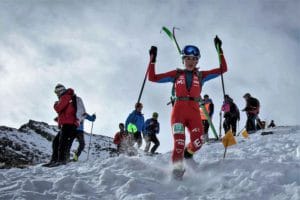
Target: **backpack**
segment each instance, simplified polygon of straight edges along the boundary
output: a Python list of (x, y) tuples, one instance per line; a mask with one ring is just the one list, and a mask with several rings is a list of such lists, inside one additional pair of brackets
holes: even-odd
[(81, 123), (85, 118), (85, 114), (86, 112), (85, 107), (81, 98), (74, 94), (72, 98), (72, 102), (75, 109), (76, 117), (79, 121)]
[[(186, 71), (178, 68), (176, 70), (176, 75), (174, 79), (173, 85), (172, 87), (170, 100), (172, 100), (166, 105), (172, 104), (173, 107), (176, 99), (175, 88), (175, 86), (176, 81), (179, 77), (179, 76), (185, 72)], [(197, 69), (195, 70), (197, 71), (195, 71), (199, 80), (200, 87), (202, 84), (202, 72)]]

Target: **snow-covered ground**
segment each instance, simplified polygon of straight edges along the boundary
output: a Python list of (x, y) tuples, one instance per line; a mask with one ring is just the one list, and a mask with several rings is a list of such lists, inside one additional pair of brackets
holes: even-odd
[(221, 143), (214, 143), (204, 146), (195, 156), (195, 160), (200, 163), (199, 168), (195, 171), (188, 169), (182, 181), (175, 181), (171, 179), (171, 174), (170, 154), (159, 155), (154, 157), (144, 156), (129, 157), (123, 156), (105, 159), (92, 159), (54, 168), (44, 168), (40, 166), (35, 166), (25, 169), (18, 169), (0, 170), (0, 199), (28, 199), (32, 200), (51, 199), (99, 199), (108, 200), (121, 199), (162, 200), (175, 199), (194, 200), (211, 199), (276, 200), (300, 200), (300, 127), (280, 127), (272, 130), (275, 134), (263, 136), (259, 133), (251, 135), (249, 139), (238, 138), (238, 144), (229, 148), (226, 159), (222, 159), (224, 149)]

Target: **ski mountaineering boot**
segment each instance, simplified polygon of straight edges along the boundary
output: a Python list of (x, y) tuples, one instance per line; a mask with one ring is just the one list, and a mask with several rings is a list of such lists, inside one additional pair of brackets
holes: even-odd
[(177, 162), (179, 163), (175, 163), (174, 166), (172, 173), (172, 175), (173, 179), (178, 180), (182, 180), (183, 178), (183, 176), (185, 172), (185, 170), (182, 162)]
[(184, 151), (184, 156), (185, 160), (184, 161), (186, 165), (190, 168), (195, 171), (197, 170), (199, 164), (193, 159), (193, 154), (190, 153), (187, 149), (186, 147)]

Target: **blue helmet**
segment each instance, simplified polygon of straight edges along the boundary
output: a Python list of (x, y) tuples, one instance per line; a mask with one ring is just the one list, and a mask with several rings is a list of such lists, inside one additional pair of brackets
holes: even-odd
[(199, 58), (201, 57), (200, 53), (200, 49), (199, 51), (198, 47), (191, 45), (187, 45), (182, 49), (181, 53), (182, 57), (189, 56), (194, 56)]

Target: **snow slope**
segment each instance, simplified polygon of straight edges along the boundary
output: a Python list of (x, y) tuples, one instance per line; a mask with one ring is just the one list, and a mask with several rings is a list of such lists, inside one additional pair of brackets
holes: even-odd
[(274, 134), (263, 136), (259, 133), (251, 135), (249, 139), (238, 138), (238, 144), (228, 149), (226, 160), (222, 158), (224, 149), (220, 143), (214, 143), (204, 146), (195, 156), (195, 160), (200, 163), (199, 168), (194, 172), (188, 168), (183, 181), (173, 181), (170, 176), (171, 169), (170, 154), (159, 155), (154, 157), (145, 156), (129, 157), (123, 156), (105, 159), (91, 159), (87, 162), (83, 161), (54, 168), (44, 168), (40, 166), (35, 166), (25, 169), (6, 169), (0, 170), (0, 199), (74, 199), (99, 199), (107, 200), (122, 199), (130, 200), (181, 199), (188, 200), (205, 199), (210, 200), (214, 199), (273, 200), (300, 200), (300, 127), (280, 127), (273, 130)]

